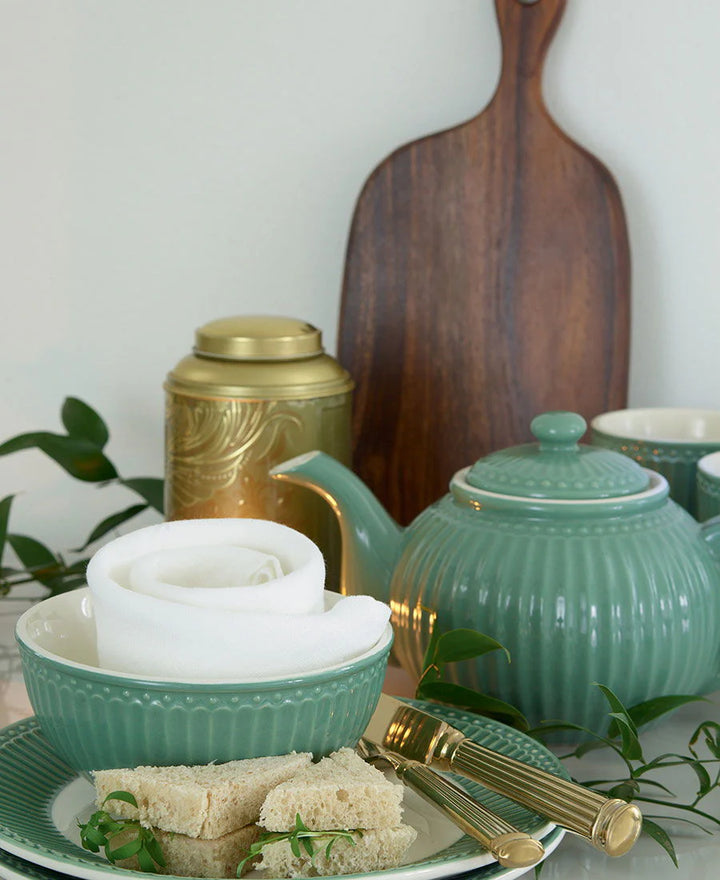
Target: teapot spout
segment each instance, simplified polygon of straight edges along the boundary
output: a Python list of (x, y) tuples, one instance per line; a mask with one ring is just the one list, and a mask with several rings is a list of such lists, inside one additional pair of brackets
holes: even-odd
[(272, 478), (306, 487), (321, 495), (330, 505), (338, 518), (342, 538), (341, 593), (348, 595), (367, 595), (389, 604), (391, 576), (400, 552), (402, 530), (386, 511), (374, 495), (354, 473), (334, 458), (320, 451), (313, 451), (288, 460), (272, 468), (270, 474)]

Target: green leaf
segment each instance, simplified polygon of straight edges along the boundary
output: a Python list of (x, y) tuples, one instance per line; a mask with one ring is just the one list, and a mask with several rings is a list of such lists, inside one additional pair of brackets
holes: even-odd
[(644, 761), (642, 750), (638, 737), (636, 729), (627, 715), (621, 712), (610, 712), (609, 716), (615, 723), (620, 732), (620, 736), (622, 744), (621, 752), (628, 761), (638, 760), (639, 761)]
[(459, 706), (481, 714), (500, 719), (522, 730), (527, 730), (529, 726), (527, 720), (520, 710), (506, 702), (450, 682), (438, 681), (440, 682), (428, 682), (418, 689), (417, 694), (419, 699), (427, 699)]
[(63, 569), (61, 560), (54, 555), (44, 544), (28, 536), (17, 534), (8, 534), (6, 539), (29, 574), (39, 583), (52, 591), (62, 586), (63, 580)]
[(138, 865), (140, 870), (146, 873), (158, 873), (156, 865), (153, 859), (145, 848), (141, 847), (137, 854)]
[(634, 780), (626, 780), (609, 789), (607, 793), (610, 798), (619, 798), (628, 801), (632, 801), (639, 791), (639, 784)]
[(8, 495), (0, 501), (0, 559), (2, 557), (7, 537), (7, 532), (11, 507), (15, 495)]
[(437, 641), (436, 657), (439, 662), (455, 662), (480, 657), (487, 653), (499, 650), (504, 651), (509, 661), (510, 657), (509, 652), (496, 640), (472, 629), (460, 628), (442, 634)]
[(145, 844), (147, 850), (154, 862), (162, 867), (166, 867), (166, 861), (160, 845), (158, 841), (152, 833), (148, 833)]
[(614, 692), (605, 685), (595, 683), (606, 699), (611, 708), (610, 717), (615, 720), (615, 725), (611, 724), (614, 730), (618, 730), (622, 741), (622, 754), (628, 760), (644, 760), (636, 726), (624, 705)]
[(105, 423), (98, 413), (85, 403), (77, 398), (69, 397), (64, 400), (61, 412), (62, 422), (68, 433), (72, 437), (85, 439), (100, 449), (104, 448), (109, 439), (109, 432)]
[(148, 508), (148, 504), (137, 504), (111, 515), (100, 522), (93, 530), (83, 545), (73, 552), (82, 552), (89, 546), (119, 526)]
[(135, 796), (130, 792), (122, 790), (117, 790), (108, 794), (103, 801), (103, 805), (105, 804), (110, 800), (117, 800), (125, 802), (136, 808), (138, 807), (138, 805)]
[(83, 829), (83, 839), (93, 846), (96, 853), (100, 847), (104, 847), (108, 842), (105, 834), (104, 834), (97, 828), (89, 823), (85, 827), (81, 826)]
[(17, 556), (25, 567), (34, 571), (43, 567), (57, 567), (59, 563), (58, 559), (48, 547), (35, 539), (21, 534), (9, 534), (7, 538)]
[(705, 721), (695, 730), (689, 742), (689, 749), (695, 757), (698, 757), (693, 747), (697, 744), (699, 738), (703, 734), (705, 745), (713, 756), (720, 759), (720, 723), (712, 721)]
[(438, 661), (437, 654), (437, 647), (441, 634), (440, 630), (436, 622), (433, 628), (425, 653), (423, 661), (422, 668), (424, 671), (436, 665)]
[(45, 438), (59, 435), (53, 435), (49, 432), (31, 432), (22, 434), (8, 440), (0, 445), (0, 456), (11, 454), (23, 450), (33, 448), (37, 448), (40, 442)]
[(115, 848), (108, 848), (107, 852), (107, 856), (110, 861), (121, 860), (130, 858), (141, 850), (143, 845), (141, 839), (137, 837)]
[(657, 842), (668, 854), (676, 867), (679, 867), (674, 847), (670, 838), (666, 831), (661, 826), (644, 816), (642, 826), (642, 831)]
[(102, 482), (117, 478), (117, 472), (114, 466), (96, 445), (82, 438), (50, 435), (38, 444), (39, 448), (76, 479), (87, 482)]
[(135, 492), (147, 501), (150, 506), (160, 513), (164, 513), (164, 482), (161, 478), (140, 477), (121, 480), (121, 484)]
[[(703, 701), (708, 702), (707, 698), (696, 695), (668, 695), (645, 701), (629, 708), (627, 712), (637, 728), (641, 727), (669, 712), (691, 702)], [(609, 730), (609, 735), (614, 735)]]
[(49, 432), (35, 432), (13, 438), (0, 446), (0, 456), (24, 449), (37, 448), (46, 454), (76, 479), (88, 482), (101, 482), (116, 478), (117, 474), (114, 466), (96, 445), (84, 438), (54, 434)]

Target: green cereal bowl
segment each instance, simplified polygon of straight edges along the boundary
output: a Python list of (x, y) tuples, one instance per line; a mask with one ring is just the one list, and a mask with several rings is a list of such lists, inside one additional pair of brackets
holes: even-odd
[(700, 458), (720, 449), (720, 410), (662, 407), (618, 410), (596, 416), (591, 422), (592, 444), (619, 452), (633, 459), (642, 466), (659, 472), (668, 480), (671, 498), (696, 517), (698, 513), (696, 480), (697, 464)]
[[(372, 650), (342, 664), (282, 680), (180, 682), (116, 672), (98, 667), (91, 597), (87, 587), (44, 600), (22, 614), (15, 629), (29, 699), (46, 738), (71, 767), (78, 771), (151, 765), (202, 764), (308, 750), (318, 757), (345, 746), (353, 747), (363, 733), (380, 696), (393, 637), (390, 624)], [(326, 592), (326, 604), (331, 605), (342, 597)]]

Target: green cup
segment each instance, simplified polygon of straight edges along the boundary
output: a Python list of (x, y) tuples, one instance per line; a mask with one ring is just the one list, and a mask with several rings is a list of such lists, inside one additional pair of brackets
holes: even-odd
[(720, 452), (715, 452), (703, 457), (698, 461), (696, 482), (697, 494), (697, 519), (702, 522), (713, 517), (720, 515)]
[(669, 481), (671, 497), (694, 516), (698, 517), (697, 464), (700, 459), (720, 449), (720, 411), (688, 408), (644, 408), (619, 410), (602, 414), (594, 418), (591, 423), (593, 445), (611, 449), (626, 455), (645, 467), (660, 473)]

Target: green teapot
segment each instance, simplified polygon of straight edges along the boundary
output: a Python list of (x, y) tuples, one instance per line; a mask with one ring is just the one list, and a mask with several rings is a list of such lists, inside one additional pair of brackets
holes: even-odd
[(571, 412), (550, 412), (537, 416), (530, 426), (536, 442), (492, 453), (452, 476), (449, 493), (424, 511), (404, 530), (399, 527), (360, 480), (340, 463), (320, 452), (304, 454), (273, 468), (273, 477), (308, 487), (325, 497), (338, 516), (343, 540), (342, 591), (348, 594), (368, 594), (391, 604), (397, 659), (406, 671), (417, 678), (432, 630), (470, 627), (495, 638), (510, 651), (511, 663), (501, 652), (451, 665), (453, 681), (508, 701), (522, 709), (532, 724), (560, 718), (600, 731), (607, 718), (607, 706), (593, 682), (605, 683), (629, 706), (660, 695), (706, 692), (720, 686), (720, 517), (700, 525), (668, 496), (667, 480), (619, 453), (578, 443), (587, 428), (583, 418)]

